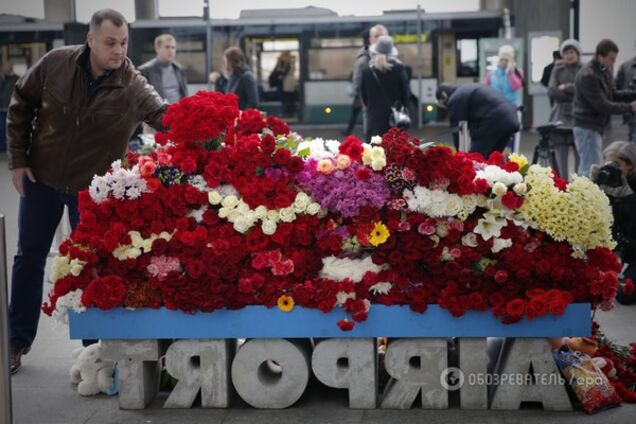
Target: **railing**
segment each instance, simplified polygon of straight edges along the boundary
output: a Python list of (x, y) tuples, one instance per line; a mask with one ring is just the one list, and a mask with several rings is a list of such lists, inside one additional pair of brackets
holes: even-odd
[(0, 424), (12, 424), (11, 382), (9, 369), (8, 330), (8, 317), (7, 274), (6, 245), (5, 217), (0, 213)]

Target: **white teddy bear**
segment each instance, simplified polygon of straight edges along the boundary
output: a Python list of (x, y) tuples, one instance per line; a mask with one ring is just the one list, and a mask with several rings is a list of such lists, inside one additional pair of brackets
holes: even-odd
[(103, 350), (100, 344), (96, 343), (85, 347), (79, 347), (73, 351), (73, 356), (76, 361), (70, 370), (70, 374), (71, 380), (74, 384), (78, 384), (78, 393), (83, 396), (88, 396), (95, 395), (102, 392), (106, 393), (113, 385), (113, 379), (114, 361), (103, 360)]

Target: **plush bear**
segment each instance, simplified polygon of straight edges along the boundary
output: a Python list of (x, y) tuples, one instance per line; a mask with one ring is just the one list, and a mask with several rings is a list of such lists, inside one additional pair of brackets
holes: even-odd
[(113, 379), (114, 361), (103, 360), (103, 351), (101, 345), (98, 343), (83, 347), (78, 348), (73, 351), (73, 356), (76, 361), (70, 370), (70, 376), (73, 383), (78, 385), (78, 393), (83, 396), (88, 396), (95, 395), (101, 392), (106, 393), (113, 385)]
[(613, 362), (603, 357), (595, 357), (591, 359), (593, 362), (607, 377), (612, 378), (616, 377), (617, 371), (614, 366)]

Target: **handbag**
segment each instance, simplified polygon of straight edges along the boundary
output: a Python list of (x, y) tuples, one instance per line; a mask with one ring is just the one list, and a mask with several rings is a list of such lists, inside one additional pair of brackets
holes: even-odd
[(370, 68), (373, 75), (376, 80), (385, 99), (389, 105), (390, 109), (389, 122), (389, 127), (395, 127), (400, 129), (405, 130), (409, 128), (411, 124), (411, 120), (408, 111), (405, 106), (398, 103), (397, 101), (398, 106), (392, 106), (389, 98), (384, 90), (380, 81), (378, 77), (373, 68)]

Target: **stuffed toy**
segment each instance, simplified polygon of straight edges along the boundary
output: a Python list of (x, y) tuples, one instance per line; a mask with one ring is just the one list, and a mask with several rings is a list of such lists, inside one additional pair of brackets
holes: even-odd
[(616, 369), (614, 366), (613, 362), (603, 357), (595, 357), (591, 359), (595, 365), (609, 378), (614, 378), (617, 373)]
[(73, 351), (73, 356), (76, 361), (70, 370), (70, 376), (73, 383), (78, 385), (78, 393), (83, 396), (90, 396), (103, 392), (108, 394), (113, 385), (113, 379), (114, 361), (103, 360), (103, 353), (101, 345), (98, 343), (83, 347), (78, 348)]

